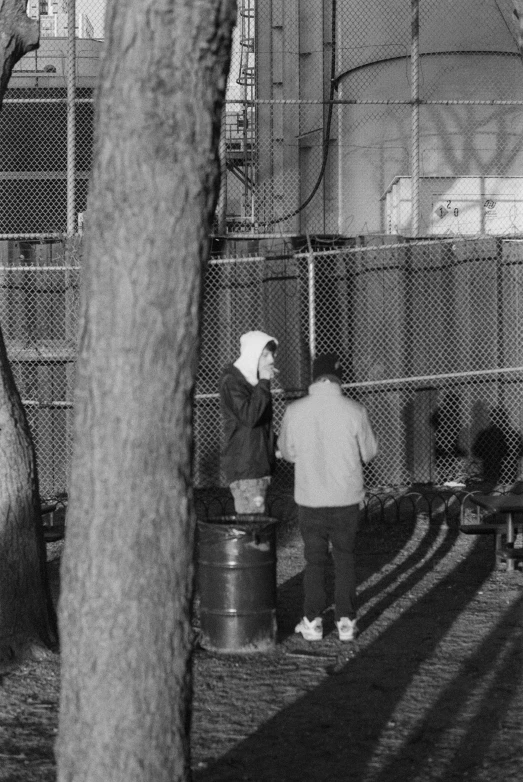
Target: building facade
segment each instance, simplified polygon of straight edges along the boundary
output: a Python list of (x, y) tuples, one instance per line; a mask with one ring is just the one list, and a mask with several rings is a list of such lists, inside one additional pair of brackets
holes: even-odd
[[(40, 21), (40, 33), (42, 38), (52, 37), (54, 38), (67, 37), (68, 33), (68, 23), (67, 0), (29, 0), (27, 7), (27, 13), (29, 17)], [(77, 38), (94, 38), (94, 27), (86, 13), (78, 12), (76, 15), (76, 21), (75, 30)]]

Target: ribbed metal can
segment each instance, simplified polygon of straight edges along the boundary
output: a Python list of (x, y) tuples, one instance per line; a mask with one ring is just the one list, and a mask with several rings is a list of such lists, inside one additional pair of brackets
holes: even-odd
[(254, 515), (222, 516), (198, 522), (197, 571), (200, 623), (200, 643), (203, 648), (212, 651), (234, 653), (267, 652), (275, 647), (277, 630), (276, 611), (276, 519), (266, 516)]

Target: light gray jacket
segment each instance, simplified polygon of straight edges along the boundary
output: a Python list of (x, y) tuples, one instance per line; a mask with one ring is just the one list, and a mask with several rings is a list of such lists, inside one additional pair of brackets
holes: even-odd
[(318, 381), (309, 387), (309, 395), (289, 405), (284, 415), (277, 446), (284, 459), (295, 463), (295, 501), (300, 505), (311, 507), (329, 507), (361, 504), (364, 497), (364, 488), (362, 464), (371, 460), (378, 451), (377, 442), (370, 425), (366, 409), (358, 403), (344, 396), (338, 383)]

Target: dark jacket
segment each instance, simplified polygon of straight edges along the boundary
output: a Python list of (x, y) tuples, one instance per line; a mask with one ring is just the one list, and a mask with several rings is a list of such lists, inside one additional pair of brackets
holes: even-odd
[(227, 483), (238, 480), (258, 478), (271, 475), (275, 459), (275, 438), (272, 423), (272, 401), (270, 389), (270, 381), (262, 379), (254, 386), (249, 383), (239, 369), (231, 363), (224, 368), (219, 386), (224, 435), (222, 454), (222, 467)]

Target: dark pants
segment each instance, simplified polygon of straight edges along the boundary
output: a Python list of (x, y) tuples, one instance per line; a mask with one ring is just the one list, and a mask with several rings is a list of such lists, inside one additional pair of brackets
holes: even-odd
[(335, 618), (337, 622), (343, 616), (352, 620), (356, 618), (356, 580), (354, 564), (354, 545), (360, 517), (360, 506), (356, 504), (351, 506), (312, 508), (298, 505), (298, 515), (301, 533), (304, 543), (304, 555), (306, 563), (304, 575), (304, 615), (310, 620), (320, 615), (327, 606), (327, 597), (325, 587), (325, 570), (328, 559), (329, 541), (331, 542), (335, 571)]

